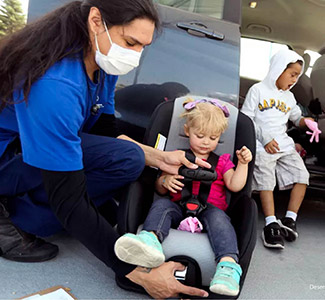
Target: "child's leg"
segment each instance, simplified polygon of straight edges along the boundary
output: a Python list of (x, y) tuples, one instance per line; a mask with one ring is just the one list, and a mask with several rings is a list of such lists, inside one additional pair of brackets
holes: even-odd
[(296, 227), (296, 222), (297, 214), (304, 198), (307, 186), (306, 184), (302, 184), (298, 183), (296, 184), (295, 184), (291, 192), (287, 211), (285, 217), (281, 219), (278, 221), (281, 227), (281, 231), (286, 240), (291, 242), (296, 240), (298, 237), (298, 233)]
[(282, 235), (281, 237), (280, 227), (276, 220), (275, 213), (273, 193), (274, 188), (276, 184), (275, 172), (278, 159), (281, 157), (281, 153), (271, 154), (264, 152), (257, 152), (255, 166), (253, 176), (253, 182), (252, 189), (260, 192), (260, 196), (262, 207), (263, 212), (265, 216), (265, 226), (262, 232), (262, 238), (264, 246), (273, 248), (282, 249), (284, 248), (284, 243)]
[[(266, 217), (275, 216), (274, 202), (273, 191), (274, 190), (262, 190), (264, 191), (260, 191), (260, 198), (263, 212), (265, 216)], [(267, 223), (266, 225), (268, 225)]]
[(232, 225), (229, 216), (225, 212), (218, 208), (208, 203), (208, 207), (199, 214), (198, 218), (202, 223), (204, 228), (207, 232), (211, 246), (215, 255), (217, 263), (222, 257), (228, 256), (232, 257), (236, 261), (238, 261), (238, 254), (237, 237), (234, 229)]
[(294, 241), (298, 236), (296, 226), (296, 222), (297, 214), (304, 198), (306, 190), (307, 185), (309, 182), (309, 174), (305, 166), (303, 161), (296, 151), (292, 151), (282, 156), (277, 167), (277, 173), (279, 185), (279, 189), (285, 189), (290, 188), (293, 184), (293, 188), (291, 192), (287, 212), (285, 217), (279, 220), (279, 222), (281, 229), (283, 235), (287, 241)]
[(238, 260), (238, 254), (237, 239), (235, 231), (231, 223), (230, 219), (225, 212), (209, 204), (207, 209), (206, 209), (199, 215), (199, 219), (202, 221), (203, 225), (207, 232), (209, 237), (210, 243), (216, 256), (217, 268), (216, 272), (210, 284), (210, 290), (215, 293), (226, 295), (235, 296), (239, 294), (239, 287), (240, 277), (242, 273), (241, 267), (237, 264)]
[(307, 186), (306, 184), (296, 183), (293, 188), (290, 195), (290, 198), (288, 206), (288, 211), (291, 211), (297, 214), (300, 207), (303, 201), (305, 194)]
[(173, 227), (177, 227), (184, 217), (182, 209), (177, 203), (173, 202), (168, 199), (163, 198), (155, 201), (151, 207), (148, 215), (145, 221), (143, 226), (143, 230), (150, 231), (154, 232), (158, 238), (161, 243), (167, 237), (169, 233), (169, 229), (173, 226)]
[(282, 235), (281, 237), (281, 232), (280, 227), (275, 216), (274, 202), (273, 191), (261, 191), (260, 196), (262, 207), (263, 212), (265, 216), (265, 226), (262, 232), (262, 238), (264, 246), (270, 248), (280, 249), (284, 249), (284, 243)]
[(178, 205), (172, 202), (168, 199), (159, 199), (154, 202), (146, 220), (142, 231), (138, 235), (128, 233), (119, 238), (115, 244), (115, 252), (118, 258), (123, 261), (132, 264), (150, 268), (157, 267), (162, 264), (165, 260), (162, 247), (157, 236), (161, 237), (161, 243), (168, 234), (171, 224), (179, 222), (183, 217), (181, 209)]

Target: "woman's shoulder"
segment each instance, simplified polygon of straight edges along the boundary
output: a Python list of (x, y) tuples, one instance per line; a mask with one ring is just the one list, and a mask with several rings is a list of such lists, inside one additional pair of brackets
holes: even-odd
[(42, 80), (48, 80), (62, 82), (78, 88), (86, 86), (86, 82), (87, 78), (85, 75), (85, 70), (83, 64), (82, 58), (77, 56), (70, 57), (66, 57), (57, 62), (48, 69), (41, 79)]

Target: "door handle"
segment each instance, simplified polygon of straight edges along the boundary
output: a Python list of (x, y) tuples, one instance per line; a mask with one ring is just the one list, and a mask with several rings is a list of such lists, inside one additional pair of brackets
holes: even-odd
[(224, 34), (210, 30), (206, 28), (200, 27), (194, 24), (188, 23), (183, 23), (179, 22), (178, 24), (177, 22), (177, 27), (189, 31), (189, 30), (201, 33), (206, 35), (206, 37), (219, 40), (223, 40), (225, 36), (224, 35)]

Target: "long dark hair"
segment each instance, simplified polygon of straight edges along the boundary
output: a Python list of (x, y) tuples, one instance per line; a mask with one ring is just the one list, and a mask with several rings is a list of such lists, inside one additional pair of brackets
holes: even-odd
[(91, 46), (87, 23), (89, 12), (91, 7), (97, 7), (100, 11), (104, 20), (109, 27), (116, 25), (125, 25), (138, 18), (146, 18), (153, 21), (156, 28), (159, 28), (159, 19), (157, 11), (151, 0), (86, 0), (82, 1), (75, 1), (65, 5), (46, 15), (42, 18), (26, 26), (19, 31), (4, 38), (0, 42), (0, 113), (7, 104), (11, 104), (15, 102), (14, 95), (14, 90), (22, 88), (24, 96), (24, 100), (27, 104), (28, 97), (32, 84), (43, 75), (55, 63), (65, 57), (73, 55), (83, 50), (88, 52)]

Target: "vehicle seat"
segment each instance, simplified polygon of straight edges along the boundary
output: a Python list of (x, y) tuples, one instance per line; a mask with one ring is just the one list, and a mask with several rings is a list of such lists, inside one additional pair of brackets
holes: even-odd
[(240, 110), (245, 100), (247, 94), (250, 88), (255, 84), (261, 81), (259, 80), (253, 79), (245, 77), (240, 77), (240, 83), (239, 100), (239, 105), (238, 107)]
[[(219, 101), (230, 109), (230, 113), (228, 129), (221, 137), (215, 154), (230, 153), (234, 164), (238, 161), (234, 151), (245, 145), (252, 151), (253, 160), (249, 165), (249, 169), (247, 182), (243, 190), (237, 193), (227, 192), (227, 201), (229, 205), (227, 212), (231, 219), (237, 235), (239, 251), (239, 263), (243, 269), (240, 285), (243, 285), (256, 241), (257, 206), (255, 202), (251, 197), (251, 188), (252, 174), (254, 165), (256, 140), (254, 127), (252, 121), (235, 107), (227, 103)], [(164, 251), (167, 260), (179, 261), (188, 266), (186, 277), (183, 282), (187, 284), (208, 289), (211, 280), (216, 270), (215, 258), (206, 233), (194, 234), (187, 232), (171, 229), (168, 236), (162, 244)], [(154, 184), (158, 171), (147, 167), (139, 180), (131, 185), (126, 189), (120, 202), (118, 230), (121, 235), (127, 232), (137, 232), (144, 220), (154, 198)], [(175, 100), (163, 103), (156, 108), (145, 136), (145, 143), (154, 147), (159, 133), (167, 138), (166, 150), (171, 150), (189, 148), (188, 138), (184, 135), (183, 128), (184, 120), (178, 117), (184, 109), (182, 105), (186, 97), (182, 97)], [(123, 278), (116, 277), (117, 285), (123, 288), (136, 291), (141, 291), (141, 289), (136, 289), (134, 285)], [(210, 292), (212, 298), (230, 298), (225, 296), (217, 295)], [(195, 99), (202, 99), (202, 97), (190, 96)]]
[(322, 112), (324, 112), (322, 114), (318, 116), (318, 126), (321, 131), (322, 131), (321, 138), (323, 141), (325, 138), (325, 113), (324, 115), (325, 107), (325, 89), (324, 85), (325, 79), (325, 45), (319, 52), (321, 55), (316, 61), (313, 66), (313, 68), (311, 74), (311, 80), (314, 97), (318, 99), (320, 103)]
[(311, 58), (309, 54), (305, 53), (304, 55), (303, 53), (304, 64), (304, 68), (303, 73), (300, 77), (298, 81), (295, 85), (291, 90), (295, 97), (298, 103), (302, 105), (303, 107), (307, 108), (310, 102), (313, 98), (313, 93), (311, 79), (305, 74), (309, 67)]

